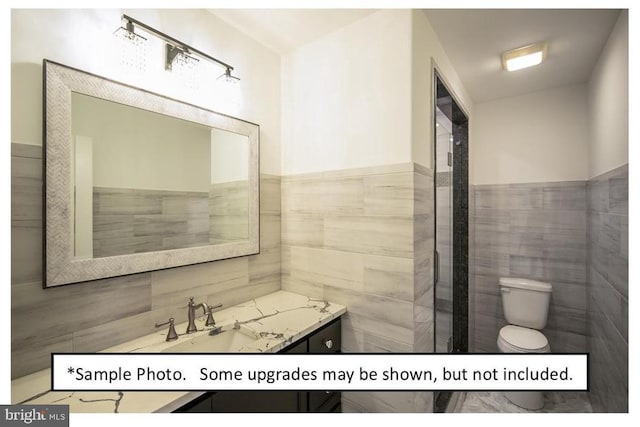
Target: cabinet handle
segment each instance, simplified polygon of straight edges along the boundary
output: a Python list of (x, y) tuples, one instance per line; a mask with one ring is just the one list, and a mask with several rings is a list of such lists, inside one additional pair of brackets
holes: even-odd
[(331, 339), (328, 339), (324, 340), (324, 345), (329, 349), (331, 349), (333, 346), (333, 341)]

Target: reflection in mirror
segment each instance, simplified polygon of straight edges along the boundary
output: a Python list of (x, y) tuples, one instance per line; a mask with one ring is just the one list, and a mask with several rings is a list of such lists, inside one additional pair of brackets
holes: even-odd
[(72, 127), (75, 194), (74, 223), (75, 257), (80, 259), (95, 258), (218, 244), (248, 239), (248, 137), (173, 117), (73, 92), (72, 97)]

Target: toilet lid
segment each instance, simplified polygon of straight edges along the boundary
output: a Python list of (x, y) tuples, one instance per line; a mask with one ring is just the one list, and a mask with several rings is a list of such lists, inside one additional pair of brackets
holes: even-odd
[(507, 325), (500, 330), (499, 335), (504, 341), (513, 346), (525, 350), (538, 350), (548, 346), (548, 339), (540, 332), (536, 330), (513, 325)]

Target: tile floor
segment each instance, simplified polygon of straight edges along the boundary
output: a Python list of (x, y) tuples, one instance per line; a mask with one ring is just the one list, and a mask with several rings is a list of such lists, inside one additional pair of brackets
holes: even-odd
[(545, 393), (545, 404), (542, 409), (534, 411), (530, 411), (520, 407), (508, 401), (502, 392), (467, 392), (463, 402), (457, 405), (455, 411), (465, 413), (524, 413), (529, 412), (552, 413), (588, 413), (593, 412), (587, 393), (573, 392), (567, 392)]

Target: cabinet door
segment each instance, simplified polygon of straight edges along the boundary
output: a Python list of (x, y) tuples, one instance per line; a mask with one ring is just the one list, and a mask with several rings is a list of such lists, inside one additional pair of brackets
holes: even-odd
[[(341, 323), (339, 319), (309, 337), (309, 353), (319, 353), (323, 354), (334, 353), (339, 353), (341, 345)], [(328, 412), (332, 411), (336, 404), (340, 402), (340, 393), (332, 391), (310, 391), (308, 394), (308, 407), (309, 412)]]
[(299, 403), (298, 392), (292, 391), (225, 391), (214, 393), (211, 399), (211, 412), (244, 413), (251, 413), (262, 412), (266, 413), (299, 412)]
[(308, 340), (309, 344), (309, 353), (339, 353), (341, 346), (341, 323), (339, 319), (310, 336)]

